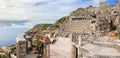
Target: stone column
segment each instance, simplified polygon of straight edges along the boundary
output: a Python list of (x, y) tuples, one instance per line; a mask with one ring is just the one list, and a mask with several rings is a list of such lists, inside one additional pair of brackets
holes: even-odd
[(24, 34), (19, 34), (21, 35), (18, 35), (16, 39), (17, 41), (17, 49), (16, 54), (17, 52), (17, 58), (25, 58), (26, 52), (26, 39), (24, 38)]
[(78, 40), (79, 38), (79, 46), (81, 46), (82, 45), (81, 36), (80, 34)]
[(119, 36), (120, 33), (120, 25), (117, 26), (117, 32)]

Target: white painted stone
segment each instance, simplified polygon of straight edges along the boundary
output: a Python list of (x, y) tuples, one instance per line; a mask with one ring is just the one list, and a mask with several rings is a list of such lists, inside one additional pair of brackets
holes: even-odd
[(25, 33), (18, 35), (16, 39), (17, 43), (20, 41), (26, 41), (26, 39), (24, 37)]

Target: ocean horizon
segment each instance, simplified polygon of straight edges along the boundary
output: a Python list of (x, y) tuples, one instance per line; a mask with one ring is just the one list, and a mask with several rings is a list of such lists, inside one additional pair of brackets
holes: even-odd
[(12, 45), (10, 44), (16, 44), (16, 39), (17, 35), (18, 35), (25, 32), (29, 30), (31, 28), (21, 28), (11, 27), (13, 28), (7, 27), (0, 27), (0, 47)]

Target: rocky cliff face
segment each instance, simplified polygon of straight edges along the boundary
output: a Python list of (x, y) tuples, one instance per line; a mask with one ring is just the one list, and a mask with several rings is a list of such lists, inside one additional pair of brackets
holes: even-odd
[(79, 8), (76, 10), (72, 12), (71, 12), (70, 16), (89, 16), (87, 15), (93, 12), (95, 12), (96, 7), (90, 5), (89, 7), (85, 8)]
[(33, 27), (33, 28), (26, 32), (28, 34), (29, 34), (42, 33), (42, 31), (48, 30), (52, 30), (51, 31), (59, 28), (62, 23), (66, 20), (66, 16), (64, 17), (63, 17), (59, 19), (53, 24), (38, 24)]
[[(96, 18), (98, 20), (103, 20), (107, 21), (107, 25), (109, 21), (109, 24), (112, 20), (112, 24), (115, 24), (115, 19), (116, 21), (120, 19), (119, 18), (118, 16), (120, 16), (119, 13), (120, 15), (120, 6), (119, 8), (120, 2), (118, 5), (114, 6), (110, 6), (106, 3), (105, 2), (101, 2), (99, 6), (100, 7), (91, 6), (91, 5), (85, 8), (79, 8), (72, 12), (71, 12), (69, 16), (63, 17), (56, 21), (53, 25), (49, 24), (41, 24), (35, 25), (32, 29), (27, 32), (30, 33), (37, 33), (35, 32), (40, 33), (42, 29), (43, 30), (47, 30), (48, 26), (50, 30), (61, 28), (62, 29), (71, 27), (70, 29), (74, 29), (72, 28), (74, 25), (72, 24), (71, 26), (69, 20), (70, 15), (71, 16), (75, 16), (76, 17), (81, 16), (85, 18), (86, 20), (90, 20), (94, 18)], [(120, 22), (117, 22), (117, 25), (120, 25), (118, 23)], [(76, 24), (79, 25), (79, 23)], [(69, 24), (67, 24), (68, 22)], [(77, 27), (73, 27), (75, 28)], [(68, 27), (65, 27), (66, 26)]]
[(52, 24), (38, 24), (36, 25), (31, 29), (26, 32), (26, 34), (33, 34), (37, 33), (41, 34), (42, 31), (47, 30), (50, 26), (51, 28)]

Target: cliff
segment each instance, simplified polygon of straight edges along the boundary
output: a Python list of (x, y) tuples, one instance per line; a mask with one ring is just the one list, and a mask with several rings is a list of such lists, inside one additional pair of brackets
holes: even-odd
[[(41, 33), (41, 31), (49, 29), (49, 30), (62, 29), (67, 28), (68, 29), (67, 27), (71, 27), (69, 29), (72, 28), (73, 26), (74, 25), (69, 22), (69, 18), (72, 16), (79, 17), (80, 16), (85, 18), (83, 19), (90, 20), (96, 18), (98, 20), (105, 20), (109, 22), (110, 22), (110, 20), (112, 21), (112, 24), (115, 24), (116, 16), (120, 15), (118, 14), (119, 12), (118, 8), (120, 7), (116, 6), (110, 6), (106, 3), (105, 2), (101, 2), (99, 6), (97, 7), (91, 5), (85, 8), (79, 8), (71, 12), (69, 16), (65, 16), (59, 19), (53, 24), (39, 24), (35, 25), (32, 29), (27, 32), (28, 33), (34, 33), (32, 34), (37, 33)], [(77, 26), (74, 28), (79, 27), (81, 26)], [(76, 25), (81, 25), (79, 23)], [(110, 19), (108, 18), (112, 18)]]
[(31, 29), (26, 32), (26, 34), (31, 34), (31, 35), (36, 33), (40, 33), (39, 34), (43, 31), (48, 29), (49, 27), (53, 25), (54, 24), (38, 24), (36, 25)]

